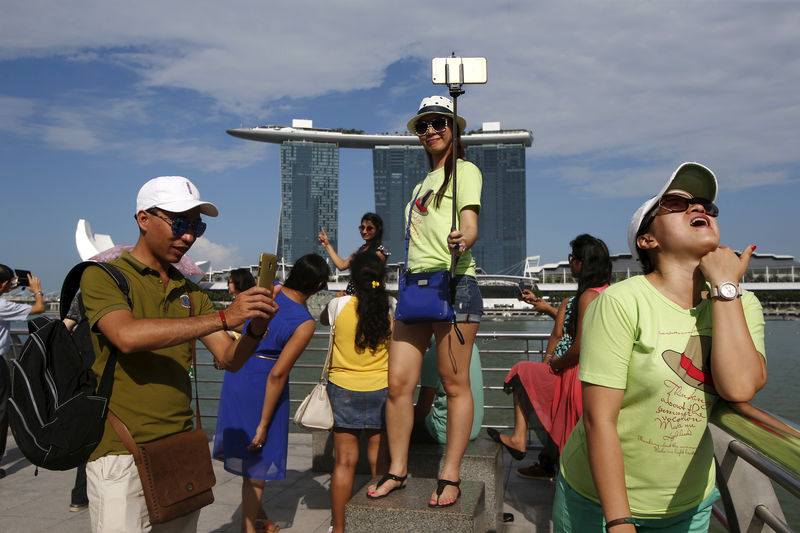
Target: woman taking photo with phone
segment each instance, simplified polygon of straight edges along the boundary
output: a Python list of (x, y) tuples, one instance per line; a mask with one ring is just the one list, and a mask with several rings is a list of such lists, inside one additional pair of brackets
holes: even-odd
[(334, 415), (333, 441), (335, 463), (330, 486), (333, 533), (343, 533), (345, 506), (353, 492), (355, 469), (359, 456), (359, 437), (363, 431), (367, 439), (367, 458), (373, 476), (384, 473), (388, 465), (388, 449), (386, 440), (384, 412), (387, 390), (388, 349), (391, 332), (391, 315), (394, 309), (394, 299), (387, 294), (384, 281), (385, 269), (383, 262), (374, 254), (356, 254), (350, 263), (351, 276), (355, 289), (355, 295), (334, 298), (321, 313), (320, 322), (324, 325), (333, 325), (333, 349), (329, 375), (328, 392)]
[[(357, 254), (364, 253), (373, 253), (379, 257), (384, 263), (391, 254), (382, 244), (383, 228), (383, 222), (380, 216), (374, 213), (368, 212), (362, 216), (361, 222), (358, 228), (362, 239), (365, 241), (354, 253), (347, 258), (343, 258), (338, 255), (331, 244), (324, 228), (320, 228), (321, 232), (318, 236), (318, 241), (323, 246), (336, 267), (340, 272), (348, 269), (352, 260)], [(352, 296), (355, 292), (355, 288), (353, 283), (349, 281), (345, 293)]]
[[(431, 172), (413, 190), (413, 197), (406, 210), (409, 238), (407, 268), (412, 274), (450, 270), (452, 256), (456, 257), (454, 311), (455, 321), (445, 322), (410, 323), (395, 321), (389, 353), (389, 390), (386, 413), (391, 460), (389, 471), (378, 483), (370, 486), (366, 494), (371, 498), (381, 498), (393, 491), (405, 487), (408, 467), (408, 447), (413, 424), (413, 394), (420, 375), (422, 360), (431, 336), (435, 336), (438, 354), (439, 370), (448, 398), (447, 439), (445, 460), (434, 492), (429, 501), (430, 507), (446, 507), (455, 504), (460, 494), (460, 466), (472, 426), (473, 408), (469, 378), (470, 357), (483, 306), (475, 275), (475, 264), (470, 251), (477, 239), (482, 180), (479, 168), (463, 159), (464, 153), (459, 134), (466, 128), (466, 121), (461, 116), (454, 116), (452, 103), (447, 97), (433, 96), (422, 100), (419, 111), (408, 123), (409, 130), (417, 134), (427, 154)], [(453, 198), (452, 151), (454, 143), (457, 156), (457, 197)], [(458, 229), (451, 231), (453, 202), (456, 208)], [(459, 128), (454, 142), (454, 119)]]
[(504, 391), (514, 394), (515, 427), (512, 436), (501, 434), (491, 427), (487, 431), (490, 437), (505, 447), (514, 459), (521, 460), (526, 455), (528, 418), (533, 410), (545, 432), (537, 432), (540, 441), (545, 443), (538, 462), (529, 467), (518, 469), (520, 477), (550, 479), (555, 477), (559, 454), (582, 413), (581, 385), (577, 377), (581, 346), (582, 320), (589, 305), (610, 285), (612, 268), (608, 249), (603, 241), (587, 234), (581, 234), (570, 242), (569, 263), (572, 275), (578, 281), (578, 289), (575, 295), (563, 300), (558, 310), (554, 327), (549, 339), (544, 362), (523, 361), (514, 365), (505, 380)]
[(266, 480), (285, 479), (288, 442), (289, 398), (288, 376), (291, 369), (308, 344), (315, 329), (315, 322), (305, 305), (308, 298), (325, 287), (330, 271), (324, 259), (316, 254), (307, 254), (296, 261), (275, 301), (279, 308), (266, 331), (250, 331), (250, 321), (245, 323), (243, 334), (261, 338), (258, 348), (237, 373), (225, 372), (220, 400), (213, 454), (214, 458), (223, 462), (225, 470), (242, 477), (242, 518), (240, 532), (245, 533), (266, 532), (276, 533), (279, 528), (270, 523), (261, 505)]
[(628, 246), (646, 273), (612, 285), (589, 307), (584, 320), (579, 378), (582, 382), (584, 413), (563, 450), (553, 509), (554, 532), (595, 532), (627, 533), (656, 531), (690, 533), (708, 530), (712, 502), (717, 499), (712, 440), (707, 428), (709, 413), (719, 397), (732, 402), (748, 402), (766, 382), (762, 308), (754, 295), (738, 287), (755, 246), (747, 247), (740, 257), (726, 246), (720, 246), (716, 178), (708, 168), (696, 163), (684, 163), (676, 170), (658, 194), (643, 204), (634, 215), (628, 230)]

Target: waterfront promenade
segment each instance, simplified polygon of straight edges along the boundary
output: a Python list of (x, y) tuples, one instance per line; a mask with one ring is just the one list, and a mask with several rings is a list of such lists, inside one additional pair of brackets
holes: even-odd
[[(36, 532), (83, 533), (89, 531), (89, 519), (88, 510), (70, 514), (68, 510), (75, 471), (57, 472), (39, 469), (38, 476), (34, 476), (35, 468), (21, 454), (9, 432), (6, 453), (2, 465), (8, 475), (0, 481), (0, 533), (27, 533)], [(310, 433), (290, 433), (287, 479), (267, 483), (264, 494), (264, 506), (271, 518), (282, 530), (301, 533), (327, 533), (330, 521), (329, 494), (330, 474), (311, 471), (312, 444)], [(551, 482), (526, 480), (518, 477), (514, 471), (521, 463), (511, 460), (506, 452), (504, 459), (505, 502), (503, 511), (514, 514), (514, 521), (506, 524), (502, 533), (551, 532), (550, 515), (554, 486)], [(214, 532), (234, 533), (239, 531), (241, 478), (223, 471), (220, 461), (213, 461), (217, 482), (214, 490), (216, 502), (201, 511), (198, 529), (199, 533)], [(368, 476), (356, 475), (356, 488), (368, 482)], [(536, 452), (528, 450), (528, 462), (536, 458)], [(398, 524), (397, 531), (402, 531), (402, 525)]]

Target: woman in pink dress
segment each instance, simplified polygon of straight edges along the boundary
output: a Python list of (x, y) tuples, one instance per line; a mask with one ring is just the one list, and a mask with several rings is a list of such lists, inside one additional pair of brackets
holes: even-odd
[(521, 460), (526, 455), (528, 422), (529, 416), (534, 412), (540, 424), (532, 424), (544, 446), (539, 461), (530, 467), (518, 469), (519, 476), (533, 478), (554, 478), (559, 453), (582, 413), (581, 385), (577, 378), (580, 349), (581, 320), (587, 307), (611, 282), (611, 263), (608, 250), (604, 241), (583, 233), (570, 242), (572, 252), (568, 258), (573, 277), (578, 280), (578, 290), (575, 296), (564, 299), (559, 307), (554, 328), (551, 334), (543, 362), (524, 361), (516, 364), (506, 377), (504, 389), (507, 393), (514, 392), (515, 416), (515, 427), (512, 435), (501, 434), (492, 427), (487, 431), (490, 437), (504, 446), (514, 459)]

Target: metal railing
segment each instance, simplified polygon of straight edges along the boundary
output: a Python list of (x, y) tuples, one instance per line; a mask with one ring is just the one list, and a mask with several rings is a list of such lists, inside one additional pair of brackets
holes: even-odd
[[(512, 419), (513, 404), (510, 399), (506, 399), (503, 393), (503, 402), (497, 401), (497, 395), (503, 392), (503, 381), (512, 365), (486, 366), (484, 362), (495, 360), (501, 356), (515, 361), (538, 361), (542, 359), (549, 338), (548, 334), (534, 333), (479, 332), (475, 341), (479, 343), (481, 359), (484, 364), (482, 368), (484, 379), (484, 421), (488, 418), (497, 421), (498, 417), (491, 414), (505, 412), (509, 415), (503, 418)], [(295, 365), (290, 376), (290, 405), (299, 405), (311, 388), (318, 383), (318, 376), (327, 348), (328, 331), (315, 331), (313, 339), (321, 342), (308, 346)], [(213, 385), (222, 385), (222, 374), (217, 378), (204, 377), (203, 369), (214, 367), (211, 362), (198, 362), (198, 383)], [(206, 402), (215, 402), (219, 400), (219, 395), (200, 394), (199, 399)], [(512, 428), (513, 424), (500, 422), (482, 425), (482, 427)], [(302, 369), (316, 372), (308, 374), (311, 379), (296, 379), (295, 375), (302, 373)], [(511, 341), (512, 346), (507, 345), (502, 348), (490, 346), (495, 341)], [(203, 414), (202, 418), (216, 418), (215, 409), (213, 414)], [(486, 399), (493, 399), (495, 403), (486, 403)]]

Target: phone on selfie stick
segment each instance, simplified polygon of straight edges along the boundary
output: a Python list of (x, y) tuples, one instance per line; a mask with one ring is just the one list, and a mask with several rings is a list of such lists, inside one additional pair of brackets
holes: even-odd
[(261, 253), (259, 260), (259, 270), (258, 274), (257, 285), (272, 291), (276, 274), (277, 266), (277, 257), (275, 254), (265, 253)]

